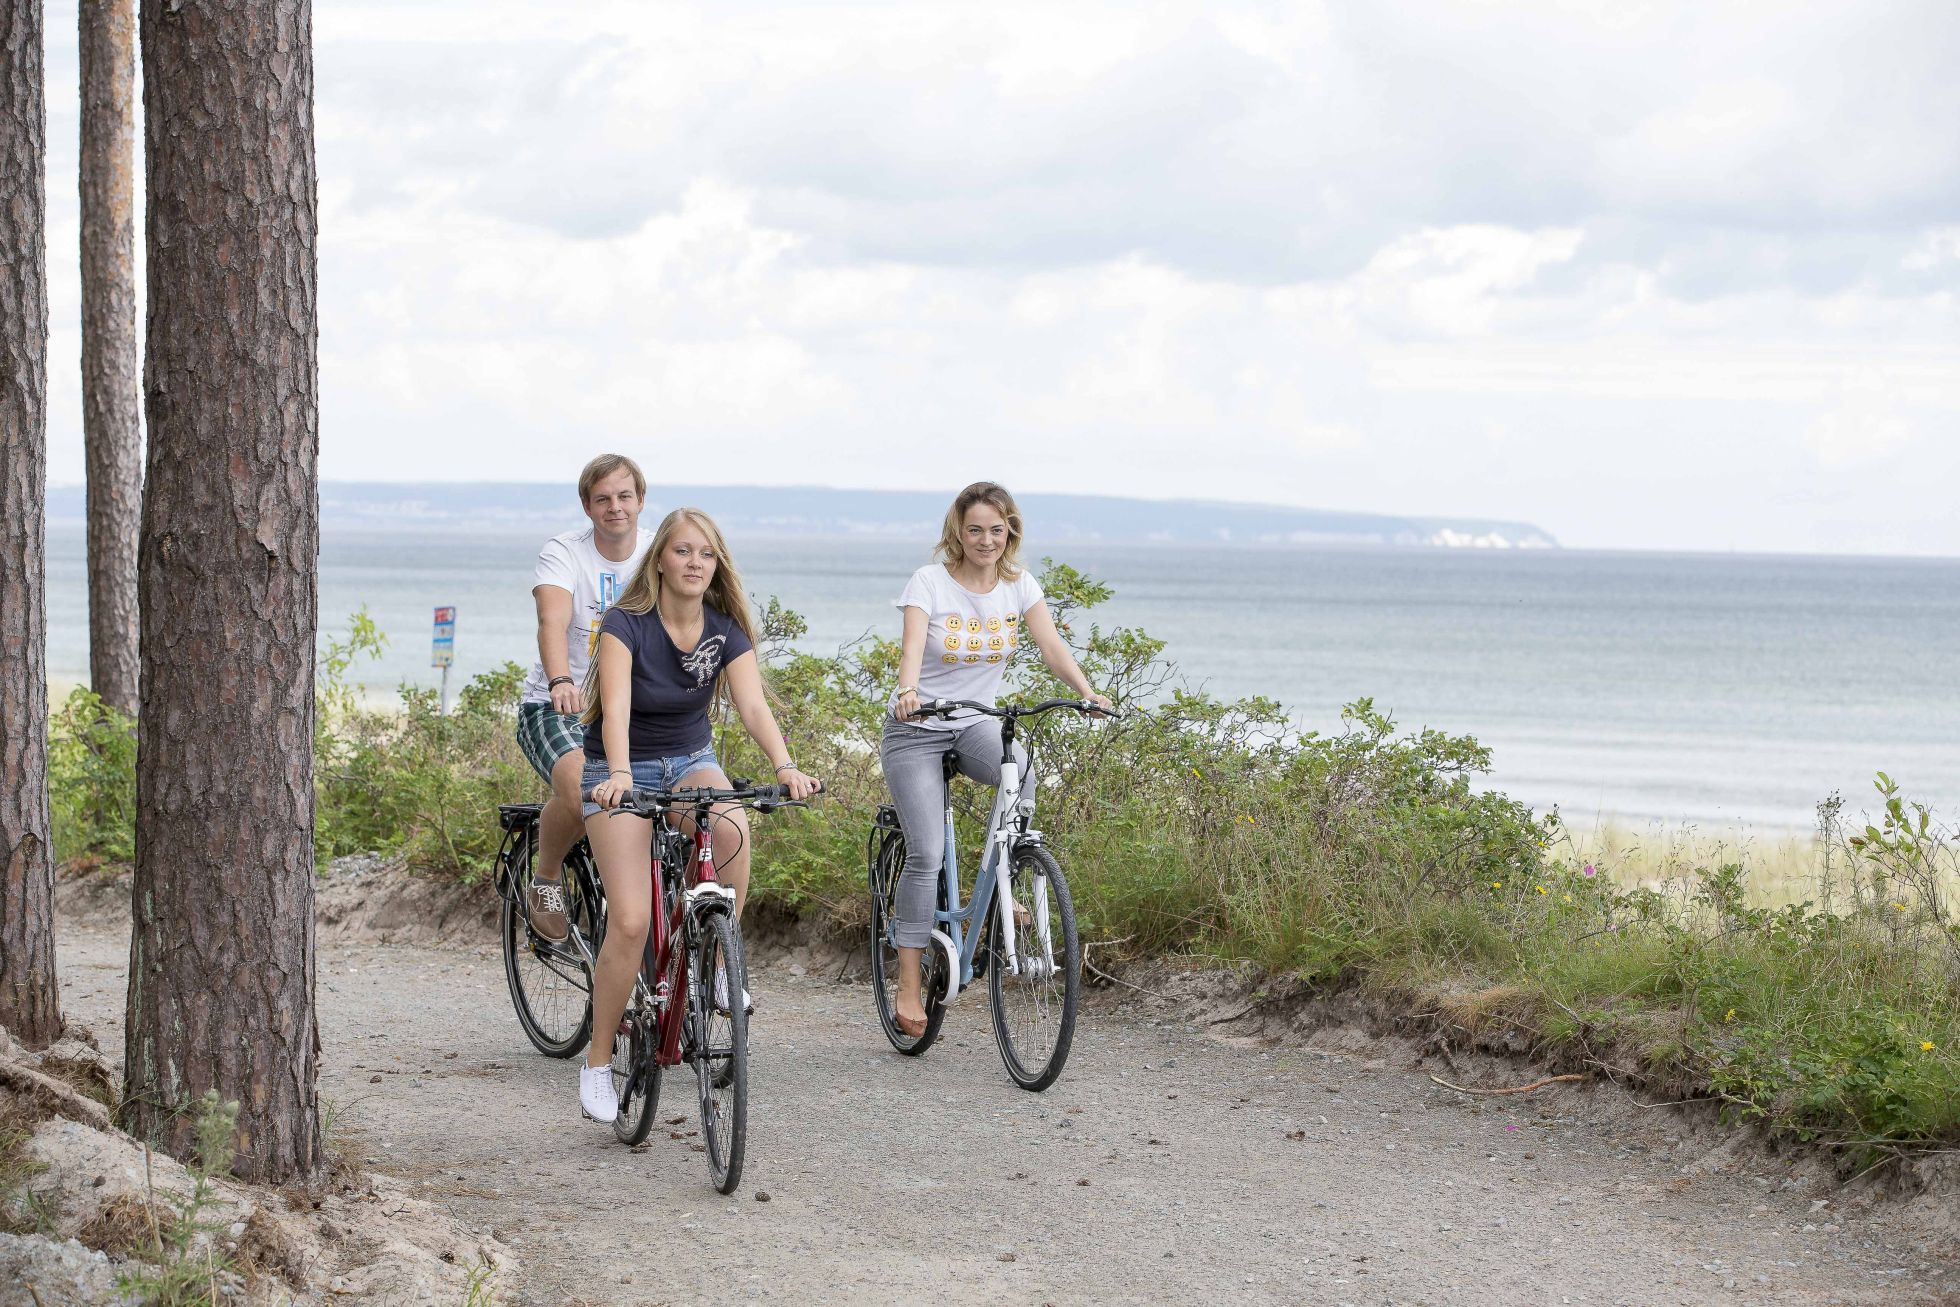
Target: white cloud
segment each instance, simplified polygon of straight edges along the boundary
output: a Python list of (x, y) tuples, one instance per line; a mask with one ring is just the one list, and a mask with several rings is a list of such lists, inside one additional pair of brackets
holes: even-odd
[[(316, 15), (322, 210), (323, 471), (330, 477), (567, 476), (595, 445), (625, 444), (681, 478), (929, 486), (989, 471), (1028, 488), (1271, 499), (1349, 508), (1526, 517), (1575, 544), (1960, 550), (1960, 529), (1940, 496), (1960, 470), (1960, 151), (1960, 15), (1945, 3), (1816, 2), (1796, 21), (1782, 7), (1611, 3), (1520, 5), (1007, 2), (998, 5), (613, 3), (551, 7), (497, 0), (325, 5)], [(50, 53), (54, 476), (81, 476), (74, 281), (73, 14), (56, 9)]]
[(1825, 467), (1837, 469), (1861, 466), (1880, 461), (1912, 444), (1915, 434), (1907, 422), (1895, 416), (1877, 412), (1840, 410), (1820, 416), (1805, 432), (1807, 444)]
[(1945, 265), (1960, 263), (1960, 226), (1928, 230), (1901, 261), (1901, 268), (1911, 272), (1932, 272), (1942, 269)]

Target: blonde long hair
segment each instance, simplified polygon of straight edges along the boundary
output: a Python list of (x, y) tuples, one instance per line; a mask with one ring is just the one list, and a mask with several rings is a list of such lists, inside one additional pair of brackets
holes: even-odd
[(993, 508), (1002, 516), (1007, 528), (1007, 540), (997, 564), (998, 575), (1002, 580), (1013, 581), (1023, 572), (1017, 557), (1023, 534), (1021, 514), (1012, 495), (998, 483), (983, 481), (966, 486), (955, 498), (945, 517), (940, 540), (934, 550), (934, 558), (956, 565), (966, 560), (963, 544), (964, 515), (974, 505), (984, 503)]
[[(744, 585), (717, 524), (703, 510), (682, 506), (664, 516), (645, 555), (615, 607), (637, 615), (657, 610), (663, 581), (657, 564), (681, 526), (691, 523), (702, 531), (715, 555), (715, 569), (703, 600), (729, 618), (755, 646), (757, 637)], [(589, 728), (602, 719), (599, 664), (595, 649), (584, 689), (586, 706), (580, 720)], [(714, 698), (717, 709), (729, 703), (725, 666), (716, 679)]]

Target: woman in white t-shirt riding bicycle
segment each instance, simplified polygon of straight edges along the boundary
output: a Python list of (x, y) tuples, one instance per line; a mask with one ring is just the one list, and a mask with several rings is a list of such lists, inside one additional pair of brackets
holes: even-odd
[[(934, 561), (913, 574), (896, 603), (903, 615), (900, 683), (881, 737), (881, 763), (905, 837), (906, 856), (898, 888), (895, 939), (900, 962), (895, 1021), (911, 1037), (924, 1033), (926, 1017), (921, 990), (922, 954), (929, 944), (943, 857), (944, 757), (953, 752), (961, 774), (990, 785), (1000, 781), (1000, 731), (992, 719), (970, 712), (949, 717), (917, 718), (921, 701), (962, 699), (992, 704), (997, 700), (1008, 664), (1024, 639), (1033, 641), (1049, 671), (1081, 696), (1111, 709), (1111, 701), (1093, 690), (1056, 628), (1039, 585), (1017, 560), (1024, 527), (1013, 497), (999, 484), (978, 481), (959, 492), (947, 514)], [(1036, 778), (1024, 771), (1026, 792), (1032, 794)]]

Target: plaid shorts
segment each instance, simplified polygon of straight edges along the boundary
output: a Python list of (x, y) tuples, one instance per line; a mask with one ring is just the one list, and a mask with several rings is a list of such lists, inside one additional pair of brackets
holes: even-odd
[(516, 731), (517, 739), (524, 756), (547, 783), (551, 781), (552, 767), (567, 754), (584, 748), (584, 727), (577, 716), (557, 713), (548, 702), (530, 702), (519, 705)]

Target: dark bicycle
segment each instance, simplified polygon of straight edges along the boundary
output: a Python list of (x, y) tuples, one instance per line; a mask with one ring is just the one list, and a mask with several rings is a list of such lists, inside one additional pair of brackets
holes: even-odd
[(495, 882), (502, 901), (500, 931), (506, 979), (519, 1023), (538, 1050), (551, 1058), (568, 1058), (587, 1046), (591, 1017), (591, 970), (602, 932), (600, 881), (588, 846), (582, 837), (567, 856), (563, 873), (568, 929), (566, 937), (555, 941), (534, 930), (526, 905), (534, 874), (541, 803), (500, 805), (499, 820), (505, 835), (495, 863)]
[(895, 940), (897, 888), (906, 845), (895, 807), (881, 806), (867, 844), (867, 865), (871, 902), (870, 938), (874, 997), (880, 1022), (890, 1042), (901, 1054), (920, 1055), (936, 1041), (949, 1003), (985, 973), (996, 1039), (1008, 1075), (1023, 1089), (1043, 1091), (1060, 1075), (1071, 1047), (1080, 987), (1080, 947), (1072, 901), (1064, 873), (1033, 824), (1033, 796), (1025, 793), (1013, 746), (1019, 722), (1059, 708), (1095, 716), (1118, 715), (1091, 701), (1052, 699), (1024, 708), (1001, 708), (973, 701), (936, 700), (920, 705), (919, 716), (947, 717), (969, 709), (1001, 720), (1002, 771), (970, 900), (962, 904), (950, 784), (956, 769), (950, 746), (943, 769), (950, 790), (945, 809), (943, 862), (932, 941), (921, 961), (927, 1024), (919, 1036), (907, 1035), (895, 1022), (898, 958)]
[(613, 1130), (622, 1141), (634, 1145), (646, 1139), (656, 1115), (662, 1069), (685, 1062), (694, 1067), (700, 1103), (702, 1137), (717, 1191), (730, 1194), (739, 1185), (744, 1161), (747, 1114), (747, 1014), (741, 997), (746, 989), (746, 965), (733, 888), (718, 880), (713, 852), (716, 804), (736, 804), (764, 814), (805, 804), (790, 798), (787, 786), (737, 783), (734, 788), (629, 789), (613, 813), (654, 818), (653, 911), (643, 960), (614, 1043), (612, 1070), (619, 1107)]

